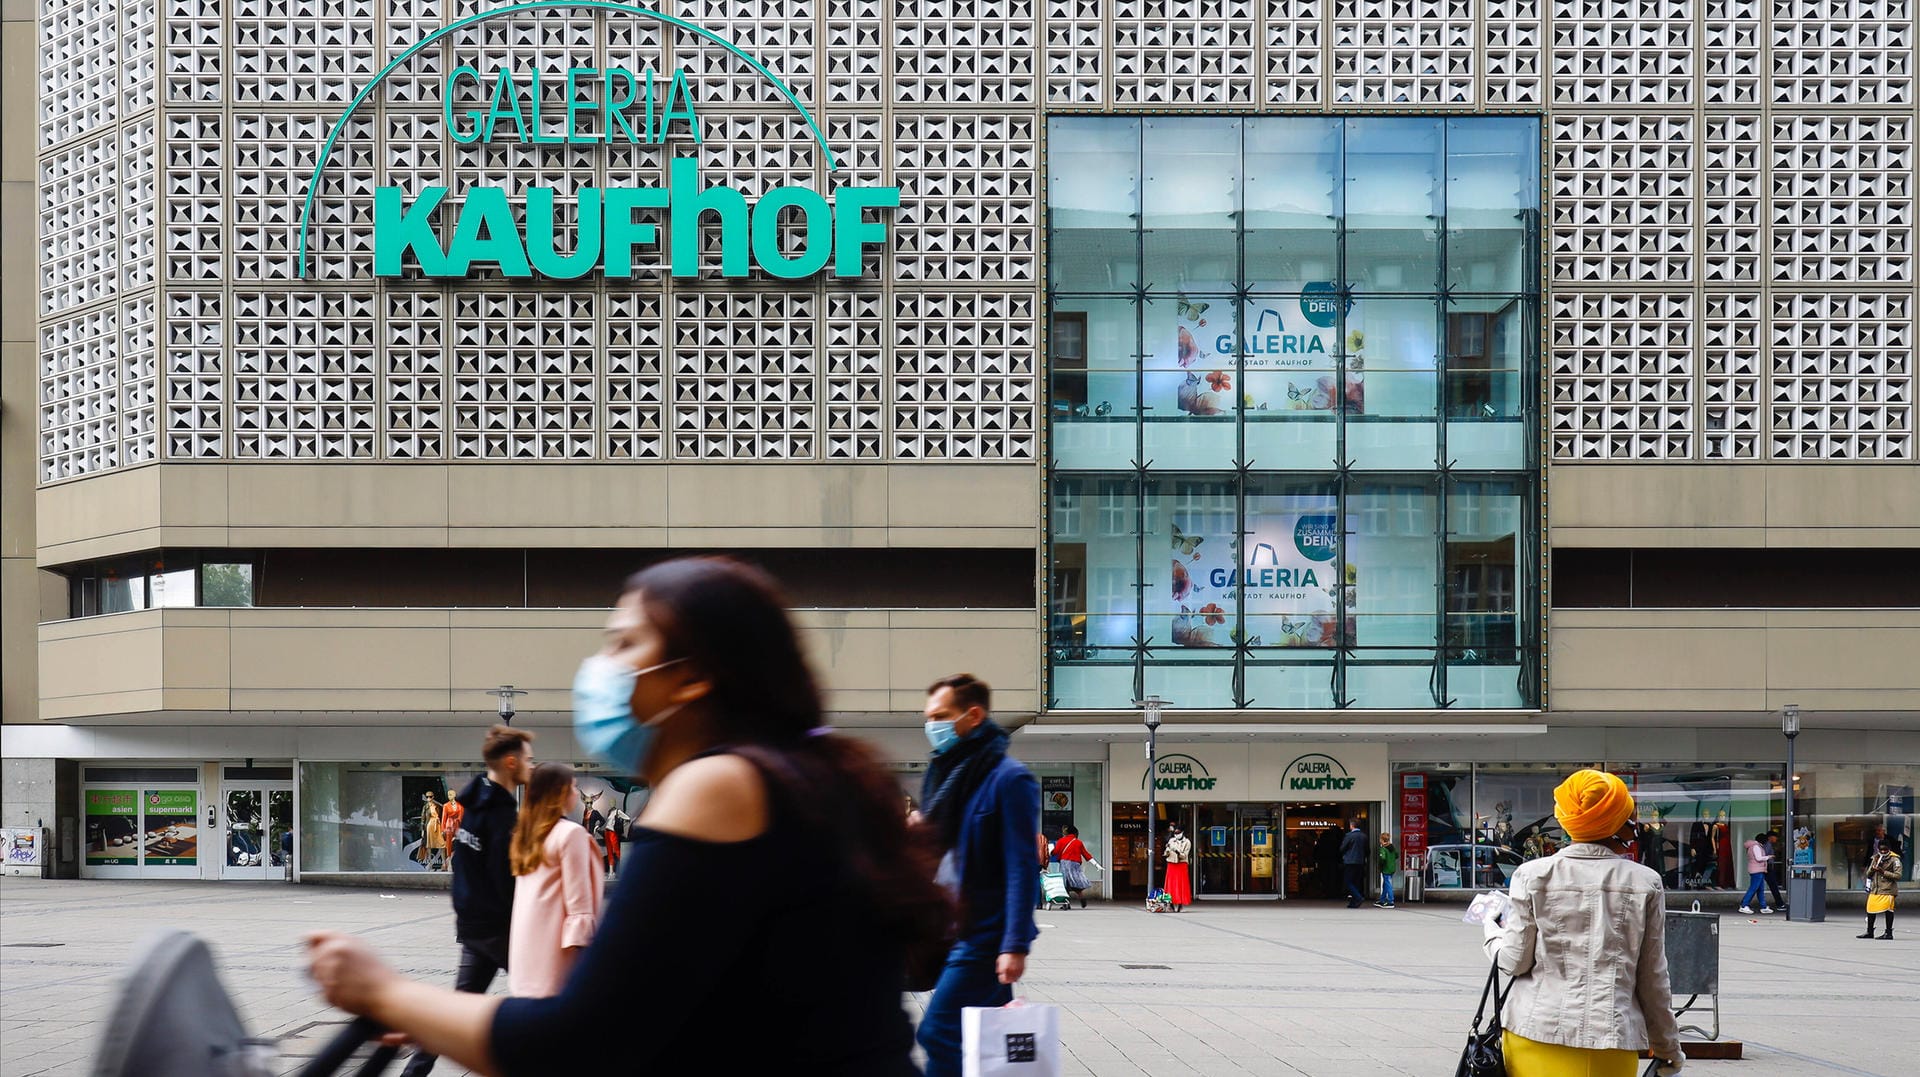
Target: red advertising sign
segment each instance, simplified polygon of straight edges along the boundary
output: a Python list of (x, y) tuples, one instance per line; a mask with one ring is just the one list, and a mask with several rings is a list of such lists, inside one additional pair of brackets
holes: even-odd
[(1427, 847), (1429, 810), (1425, 774), (1404, 773), (1400, 776), (1399, 807), (1401, 848), (1405, 855), (1423, 855)]

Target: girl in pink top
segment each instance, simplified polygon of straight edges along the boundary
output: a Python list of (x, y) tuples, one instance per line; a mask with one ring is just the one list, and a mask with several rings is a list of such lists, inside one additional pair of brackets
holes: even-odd
[(563, 817), (581, 809), (573, 768), (561, 763), (542, 763), (534, 768), (511, 840), (510, 859), (516, 882), (510, 927), (508, 975), (511, 994), (522, 997), (547, 997), (559, 994), (581, 949), (591, 942), (602, 910), (602, 870), (590, 836), (582, 826)]

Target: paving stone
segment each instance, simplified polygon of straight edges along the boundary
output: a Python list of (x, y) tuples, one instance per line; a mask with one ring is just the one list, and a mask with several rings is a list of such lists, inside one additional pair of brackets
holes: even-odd
[[(1485, 974), (1476, 929), (1460, 923), (1460, 907), (1439, 905), (1349, 911), (1337, 905), (1202, 905), (1178, 917), (1149, 915), (1130, 905), (1103, 905), (1048, 917), (1020, 994), (1062, 1006), (1063, 1073), (1091, 1077), (1197, 1073), (1217, 1077), (1345, 1077), (1450, 1073)], [(262, 1035), (304, 1034), (287, 1041), (284, 1072), (292, 1074), (344, 1019), (317, 999), (302, 972), (302, 936), (324, 926), (363, 933), (397, 967), (434, 982), (450, 983), (456, 955), (446, 894), (245, 883), (7, 880), (0, 880), (0, 941), (62, 943), (53, 948), (0, 948), (0, 1074), (10, 1077), (83, 1077), (123, 965), (142, 937), (162, 926), (181, 927), (209, 939), (248, 1028)], [(1888, 943), (1859, 941), (1852, 917), (1816, 925), (1731, 917), (1722, 920), (1722, 1022), (1724, 1035), (1747, 1042), (1746, 1061), (1691, 1063), (1695, 1077), (1896, 1076), (1909, 1056), (1866, 1045), (1920, 1039), (1920, 933)], [(462, 1077), (462, 1068), (443, 1062), (435, 1074)], [(909, 997), (906, 1008), (917, 1017), (922, 997)]]

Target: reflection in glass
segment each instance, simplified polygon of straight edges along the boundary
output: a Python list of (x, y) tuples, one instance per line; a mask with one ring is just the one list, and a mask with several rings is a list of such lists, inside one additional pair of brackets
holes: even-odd
[(1055, 477), (1052, 496), (1049, 640), (1053, 656), (1060, 661), (1101, 660), (1131, 660), (1140, 633), (1138, 592), (1134, 586), (1138, 554), (1138, 486), (1130, 477)]
[(253, 603), (253, 566), (249, 563), (208, 563), (201, 567), (201, 605), (208, 607), (251, 607)]
[(1492, 117), (1446, 122), (1446, 199), (1448, 284), (1452, 289), (1479, 292), (1516, 292), (1527, 287), (1534, 253), (1539, 211), (1539, 127), (1536, 119), (1519, 117)]
[(229, 791), (226, 796), (226, 867), (257, 867), (262, 865), (265, 846), (265, 836), (262, 821), (262, 794), (258, 789)]
[(1518, 662), (1519, 630), (1519, 547), (1526, 519), (1522, 482), (1515, 479), (1460, 479), (1451, 484), (1448, 499), (1446, 643), (1460, 664), (1514, 665)]
[(156, 561), (148, 579), (151, 607), (156, 608), (179, 608), (195, 606), (195, 570), (191, 567), (169, 569)]
[(1444, 209), (1442, 142), (1442, 122), (1439, 118), (1371, 117), (1346, 121), (1345, 180), (1346, 275), (1357, 291), (1432, 293), (1438, 289), (1440, 257), (1439, 228)]
[(1133, 119), (1060, 117), (1050, 121), (1048, 141), (1048, 200), (1051, 229), (1049, 267), (1050, 283), (1055, 291), (1127, 292), (1139, 285), (1137, 233), (1140, 193), (1140, 121)]
[(147, 609), (146, 577), (142, 575), (121, 575), (110, 573), (99, 578), (99, 612), (104, 614)]
[(1054, 457), (1063, 468), (1124, 467), (1135, 455), (1139, 373), (1138, 315), (1135, 300), (1116, 298), (1062, 298), (1053, 305), (1050, 337), (1050, 407), (1054, 423)]
[(1245, 121), (1245, 277), (1255, 291), (1278, 290), (1284, 282), (1331, 281), (1337, 278), (1338, 221), (1341, 186), (1341, 120), (1324, 117), (1266, 116), (1249, 118)]
[[(1403, 481), (1368, 481), (1358, 484), (1347, 500), (1348, 560), (1355, 590), (1354, 613), (1356, 643), (1369, 652), (1434, 647), (1437, 643), (1437, 605), (1436, 498), (1430, 481)], [(1421, 670), (1421, 684), (1426, 684), (1426, 670)]]
[(1145, 287), (1153, 293), (1219, 291), (1230, 290), (1239, 277), (1237, 217), (1240, 207), (1241, 121), (1233, 118), (1203, 117), (1165, 117), (1145, 120), (1143, 136), (1144, 161), (1143, 238)]

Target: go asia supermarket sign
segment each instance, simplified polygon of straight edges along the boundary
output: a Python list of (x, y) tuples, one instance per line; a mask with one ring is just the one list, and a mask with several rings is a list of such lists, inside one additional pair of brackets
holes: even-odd
[[(428, 278), (465, 278), (476, 267), (495, 268), (507, 278), (579, 279), (597, 271), (607, 278), (632, 277), (634, 251), (661, 243), (661, 226), (634, 217), (642, 209), (664, 210), (673, 277), (692, 277), (698, 274), (702, 224), (710, 215), (720, 222), (720, 270), (725, 278), (745, 277), (753, 266), (778, 279), (807, 279), (830, 267), (834, 277), (861, 277), (866, 250), (888, 243), (888, 221), (870, 212), (899, 206), (900, 188), (850, 185), (837, 188), (832, 203), (810, 188), (779, 185), (751, 204), (732, 186), (702, 184), (696, 160), (673, 158), (665, 187), (583, 187), (572, 193), (538, 185), (525, 190), (525, 228), (516, 218), (505, 187), (477, 186), (464, 189), (458, 207), (448, 201), (449, 188), (380, 186), (375, 190), (373, 230), (375, 276), (398, 277), (409, 272), (409, 255)], [(507, 142), (528, 145), (664, 145), (669, 135), (702, 142), (702, 130), (684, 68), (667, 75), (618, 67), (550, 69), (455, 66), (442, 82), (442, 119), (456, 144)], [(395, 57), (358, 93), (329, 131), (308, 185), (298, 227), (296, 275), (309, 277), (308, 236), (313, 203), (332, 149), (353, 114), (390, 73), (449, 34), (487, 20), (546, 9), (598, 9), (650, 19), (689, 31), (723, 47), (771, 83), (803, 118), (831, 171), (839, 166), (815, 119), (788, 85), (740, 48), (704, 27), (645, 8), (600, 0), (534, 0), (472, 15), (435, 30)], [(572, 243), (560, 241), (560, 209), (570, 197), (577, 209)], [(788, 250), (781, 249), (782, 215), (799, 225)]]

